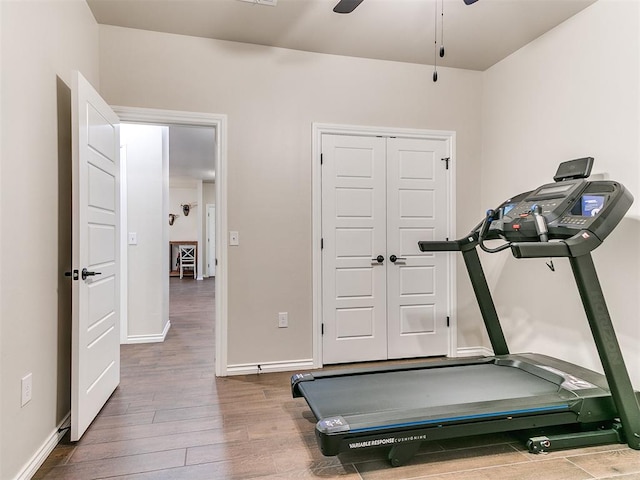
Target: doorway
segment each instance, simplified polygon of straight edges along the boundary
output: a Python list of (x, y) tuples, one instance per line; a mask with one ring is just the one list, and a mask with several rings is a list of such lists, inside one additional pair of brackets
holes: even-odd
[[(188, 215), (199, 215), (204, 219), (206, 212), (205, 204), (214, 203), (217, 207), (215, 213), (216, 217), (215, 225), (218, 232), (226, 232), (226, 129), (227, 121), (225, 115), (219, 115), (124, 107), (112, 107), (123, 122), (151, 125), (158, 125), (188, 127), (203, 127), (211, 129), (215, 138), (215, 167), (210, 169), (215, 171), (215, 189), (209, 198), (202, 197), (203, 201), (189, 202), (199, 204), (193, 211)], [(226, 246), (219, 240), (225, 236), (221, 233), (216, 236), (215, 253), (218, 265), (216, 273), (215, 292), (216, 301), (215, 306), (215, 359), (216, 376), (226, 376), (227, 361), (226, 350), (227, 289)], [(166, 250), (159, 261), (170, 264), (168, 242), (166, 242)], [(197, 233), (198, 239), (203, 236), (205, 220), (200, 223), (200, 229)], [(169, 227), (168, 205), (165, 220), (167, 232)], [(200, 272), (204, 272), (203, 266), (199, 263), (198, 268)], [(204, 240), (201, 249), (206, 250)], [(200, 195), (203, 189), (201, 180)], [(123, 238), (124, 243), (131, 239)], [(178, 214), (184, 215), (182, 211)]]
[(447, 355), (451, 353), (455, 331), (451, 306), (454, 295), (454, 261), (449, 254), (424, 254), (417, 249), (418, 239), (446, 239), (452, 236), (454, 172), (452, 166), (455, 136), (454, 132), (441, 132), (314, 125), (314, 152), (321, 166), (314, 171), (314, 238), (318, 235), (319, 251), (314, 248), (314, 313), (320, 329), (314, 343), (314, 360), (323, 359), (315, 364), (336, 363)]

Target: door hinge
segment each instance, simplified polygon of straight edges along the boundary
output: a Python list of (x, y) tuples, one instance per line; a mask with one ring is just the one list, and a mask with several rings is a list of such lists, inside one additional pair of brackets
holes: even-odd
[(218, 264), (218, 261), (216, 257), (215, 262), (215, 266), (219, 265)]
[(448, 315), (446, 318), (446, 323), (447, 327), (450, 327), (450, 318)]
[(324, 247), (324, 243), (323, 238), (321, 238), (321, 242), (319, 243), (321, 243), (320, 248), (321, 246), (321, 251)]
[(321, 335), (324, 335), (324, 323), (322, 323), (321, 326)]
[(323, 153), (321, 153), (320, 156), (320, 164), (323, 165)]
[(449, 164), (451, 160), (450, 157), (447, 157), (440, 159), (445, 162), (445, 166), (448, 171), (449, 167)]

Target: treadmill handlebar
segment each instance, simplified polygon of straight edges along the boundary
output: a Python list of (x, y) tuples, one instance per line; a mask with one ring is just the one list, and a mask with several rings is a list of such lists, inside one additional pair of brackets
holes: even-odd
[(478, 232), (471, 232), (470, 234), (463, 238), (451, 241), (448, 240), (444, 241), (419, 241), (418, 246), (421, 252), (455, 251), (464, 251), (476, 248), (478, 240)]
[(561, 257), (568, 257), (572, 255), (567, 245), (564, 241), (556, 241), (554, 242), (514, 242), (510, 244), (513, 256), (517, 258), (538, 258)]
[(547, 222), (545, 218), (542, 214), (542, 208), (537, 204), (532, 207), (532, 213), (534, 217), (536, 231), (541, 242), (548, 242), (548, 227)]

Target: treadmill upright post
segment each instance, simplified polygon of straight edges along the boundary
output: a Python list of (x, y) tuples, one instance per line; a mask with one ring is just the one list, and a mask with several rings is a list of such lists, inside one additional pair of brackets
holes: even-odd
[(463, 249), (462, 253), (465, 263), (476, 297), (487, 332), (493, 349), (494, 355), (508, 355), (509, 351), (493, 300), (482, 267), (477, 251), (474, 244), (473, 248)]
[(499, 319), (477, 251), (478, 239), (478, 234), (474, 230), (466, 237), (452, 241), (421, 241), (417, 243), (421, 252), (444, 252), (461, 251), (467, 270), (493, 350), (494, 355), (508, 355), (509, 351)]
[(591, 255), (591, 253), (575, 257), (569, 257), (573, 272), (592, 333), (611, 393), (621, 421), (624, 435), (630, 448), (640, 451), (640, 407), (631, 383), (613, 326)]

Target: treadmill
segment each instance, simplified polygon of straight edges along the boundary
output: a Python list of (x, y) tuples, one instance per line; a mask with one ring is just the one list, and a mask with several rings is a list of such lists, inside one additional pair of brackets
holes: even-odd
[[(291, 377), (292, 397), (303, 397), (317, 420), (315, 431), (323, 455), (332, 456), (343, 452), (379, 447), (390, 447), (388, 458), (393, 466), (403, 465), (414, 456), (422, 442), (497, 432), (516, 431), (535, 432), (525, 441), (530, 452), (539, 453), (558, 449), (618, 442), (640, 451), (640, 394), (633, 390), (590, 253), (613, 231), (632, 204), (633, 197), (620, 182), (602, 180), (588, 181), (594, 158), (589, 157), (561, 163), (553, 182), (508, 199), (494, 210), (489, 210), (484, 220), (465, 237), (454, 241), (420, 241), (418, 247), (421, 252), (460, 252), (464, 260), (494, 352), (493, 357), (423, 362), (391, 366), (296, 374)], [(516, 259), (568, 257), (604, 371), (604, 375), (558, 359), (534, 353), (510, 354), (477, 252), (478, 247), (491, 254), (508, 248)]]

